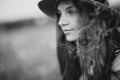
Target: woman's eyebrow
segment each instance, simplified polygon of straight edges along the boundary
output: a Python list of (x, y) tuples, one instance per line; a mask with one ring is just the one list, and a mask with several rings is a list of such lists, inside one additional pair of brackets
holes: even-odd
[(66, 10), (73, 9), (77, 9), (73, 6), (70, 6), (66, 8)]

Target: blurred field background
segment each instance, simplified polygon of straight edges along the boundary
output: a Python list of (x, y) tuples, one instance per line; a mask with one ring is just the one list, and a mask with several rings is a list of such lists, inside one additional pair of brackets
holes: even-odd
[[(24, 20), (16, 22), (4, 23), (3, 22), (0, 26), (1, 27), (0, 34), (0, 80), (59, 80), (60, 78), (60, 74), (59, 69), (56, 52), (56, 35), (54, 21), (53, 21), (49, 19), (46, 20), (46, 18), (40, 18), (38, 19)], [(49, 24), (46, 24), (47, 23)]]
[[(56, 34), (55, 21), (45, 15), (38, 9), (37, 4), (40, 0), (0, 0), (0, 80), (62, 80), (61, 77), (60, 73), (59, 66), (56, 53)], [(110, 0), (111, 7), (117, 4), (118, 5), (119, 0)]]
[(38, 8), (37, 4), (39, 0), (0, 0), (0, 80), (61, 80), (61, 77), (59, 69), (59, 65), (57, 60), (56, 49), (56, 34), (55, 21), (49, 18), (41, 12)]

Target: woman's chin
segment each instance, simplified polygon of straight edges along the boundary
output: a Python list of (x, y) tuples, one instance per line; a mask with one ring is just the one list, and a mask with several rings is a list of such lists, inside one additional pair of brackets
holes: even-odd
[(72, 42), (77, 40), (77, 38), (76, 37), (72, 37), (68, 36), (70, 37), (66, 37), (67, 41), (68, 41)]

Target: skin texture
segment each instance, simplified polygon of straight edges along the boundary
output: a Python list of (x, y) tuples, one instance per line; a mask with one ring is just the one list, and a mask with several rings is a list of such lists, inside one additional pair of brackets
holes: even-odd
[(70, 41), (74, 41), (81, 35), (79, 35), (81, 30), (79, 30), (83, 27), (79, 25), (82, 23), (77, 21), (80, 21), (78, 20), (83, 18), (82, 17), (81, 18), (77, 10), (73, 4), (69, 2), (67, 3), (62, 2), (60, 3), (59, 4), (57, 10), (58, 8), (58, 14), (60, 15), (60, 19), (59, 19), (58, 23), (60, 26), (62, 30), (65, 35), (67, 40)]

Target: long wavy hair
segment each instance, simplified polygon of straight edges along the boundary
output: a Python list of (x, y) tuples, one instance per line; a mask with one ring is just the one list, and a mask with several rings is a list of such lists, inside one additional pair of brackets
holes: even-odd
[[(114, 45), (114, 40), (112, 31), (116, 30), (116, 26), (117, 28), (119, 24), (120, 26), (120, 22), (114, 14), (113, 15), (115, 16), (110, 16), (113, 14), (111, 13), (107, 14), (107, 12), (103, 10), (102, 12), (96, 11), (97, 8), (94, 5), (88, 4), (85, 2), (77, 2), (80, 0), (62, 0), (65, 2), (71, 1), (74, 5), (78, 11), (81, 16), (82, 16), (82, 20), (80, 20), (80, 24), (82, 21), (82, 26), (84, 26), (82, 30), (81, 31), (80, 36), (77, 40), (75, 46), (76, 44), (76, 50), (77, 56), (79, 59), (80, 67), (82, 71), (82, 75), (79, 77), (83, 80), (88, 80), (92, 77), (93, 80), (99, 80), (101, 78), (105, 77), (104, 78), (105, 80), (109, 80), (110, 76), (109, 72), (110, 72), (111, 67), (112, 57), (114, 49), (113, 47)], [(58, 24), (57, 32), (59, 33), (57, 33), (59, 37), (58, 38), (58, 43), (62, 43), (65, 44), (66, 42), (72, 44), (75, 42), (68, 42), (65, 37), (65, 36), (62, 31), (59, 25)], [(91, 20), (95, 19), (95, 24), (92, 26), (87, 26)], [(57, 14), (58, 22), (61, 15)], [(107, 75), (108, 77), (109, 78), (105, 78)], [(99, 76), (99, 79), (98, 78)]]

